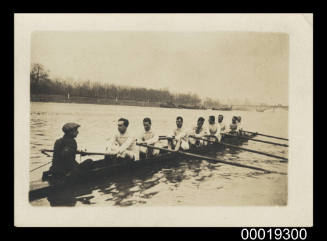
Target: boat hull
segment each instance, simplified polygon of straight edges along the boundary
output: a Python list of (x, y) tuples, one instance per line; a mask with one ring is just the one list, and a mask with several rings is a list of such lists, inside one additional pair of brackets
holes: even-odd
[[(185, 156), (178, 153), (164, 152), (161, 151), (159, 156), (136, 161), (128, 161), (124, 160), (112, 161), (104, 159), (98, 160), (93, 162), (92, 167), (88, 170), (84, 170), (82, 174), (74, 175), (63, 180), (49, 180), (44, 182), (40, 182), (35, 188), (30, 190), (29, 195), (29, 200), (31, 201), (46, 197), (49, 192), (54, 192), (62, 190), (64, 188), (71, 188), (75, 185), (85, 183), (95, 179), (121, 174), (123, 172), (129, 173), (141, 168), (147, 169), (155, 166), (157, 167), (163, 164), (167, 165), (172, 164), (184, 159), (190, 160), (195, 158)], [(198, 154), (207, 154), (213, 152), (220, 152), (225, 150), (225, 146), (218, 143), (213, 143), (205, 146), (195, 148), (191, 148), (188, 152)], [(236, 145), (240, 145), (246, 141), (246, 140), (238, 138), (238, 136), (226, 136), (221, 140), (225, 143)], [(253, 137), (256, 135), (252, 133), (249, 137)]]

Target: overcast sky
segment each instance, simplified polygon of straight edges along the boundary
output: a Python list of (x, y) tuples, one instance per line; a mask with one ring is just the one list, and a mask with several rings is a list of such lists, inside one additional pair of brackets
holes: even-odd
[(247, 99), (253, 102), (259, 103), (263, 102), (271, 104), (288, 104), (288, 80), (289, 56), (288, 35), (281, 33), (214, 32), (36, 32), (32, 34), (31, 62), (43, 64), (49, 70), (52, 77), (69, 78), (80, 80), (100, 81), (118, 85), (136, 86), (150, 88), (167, 88), (172, 92), (195, 93), (202, 97), (206, 96), (223, 100), (232, 99)]

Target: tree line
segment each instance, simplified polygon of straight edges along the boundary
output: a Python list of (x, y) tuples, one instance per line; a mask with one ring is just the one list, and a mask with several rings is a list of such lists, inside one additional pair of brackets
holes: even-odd
[[(37, 64), (32, 64), (30, 75), (30, 91), (32, 95), (64, 95), (94, 98), (105, 98), (123, 100), (129, 100), (151, 102), (171, 103), (185, 105), (202, 105), (202, 100), (197, 94), (173, 94), (165, 89), (154, 89), (118, 86), (111, 84), (89, 81), (82, 81), (74, 82), (58, 79), (54, 79), (50, 78), (49, 71), (45, 69), (43, 65), (35, 63)], [(211, 105), (216, 105), (220, 102), (208, 98), (204, 102), (204, 104)]]

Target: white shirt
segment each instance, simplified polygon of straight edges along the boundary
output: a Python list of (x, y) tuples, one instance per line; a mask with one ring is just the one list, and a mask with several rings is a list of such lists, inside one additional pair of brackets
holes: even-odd
[(120, 151), (122, 152), (126, 150), (128, 150), (133, 151), (135, 148), (135, 144), (136, 138), (130, 134), (128, 130), (125, 130), (127, 131), (123, 134), (122, 134), (118, 131), (115, 132), (111, 138), (108, 143), (107, 148), (110, 148), (114, 143), (118, 143)]
[(214, 136), (220, 135), (221, 130), (221, 126), (220, 125), (215, 123), (216, 124), (210, 124), (208, 125), (208, 129), (207, 133), (211, 135), (216, 135)]
[(237, 127), (238, 125), (238, 130), (242, 130), (242, 123), (240, 122), (238, 122)]
[(154, 144), (159, 141), (159, 136), (157, 135), (150, 129), (149, 131), (145, 131), (145, 129), (139, 136), (138, 141), (140, 142), (144, 142), (149, 145)]
[(200, 132), (196, 133), (197, 127), (198, 126), (196, 126), (192, 128), (191, 133), (193, 135), (197, 137), (202, 137), (207, 134), (205, 128), (204, 129), (202, 125), (202, 128), (198, 131)]
[(219, 126), (220, 125), (220, 129), (221, 133), (224, 133), (226, 130), (226, 126), (223, 120), (221, 123), (218, 122)]
[(175, 139), (179, 140), (180, 139), (185, 140), (183, 141), (187, 141), (188, 139), (188, 135), (187, 131), (185, 131), (183, 127), (179, 128), (174, 129), (173, 134), (174, 137), (175, 135)]

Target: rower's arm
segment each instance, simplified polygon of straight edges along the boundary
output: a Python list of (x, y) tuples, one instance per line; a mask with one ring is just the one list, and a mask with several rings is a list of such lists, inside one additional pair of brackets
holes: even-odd
[(195, 132), (195, 136), (198, 137), (202, 137), (208, 134), (206, 130), (202, 130), (201, 132), (197, 134)]
[(113, 144), (116, 140), (116, 136), (114, 133), (107, 143), (106, 147), (106, 151), (110, 150)]
[(124, 144), (120, 146), (119, 151), (121, 153), (123, 152), (131, 146), (136, 140), (136, 138), (134, 137), (130, 137), (123, 143)]
[(218, 123), (217, 129), (216, 136), (220, 136), (221, 134), (221, 127)]
[(220, 132), (221, 134), (225, 133), (226, 129), (227, 128), (223, 125), (221, 125), (220, 128)]
[(185, 130), (181, 132), (178, 136), (178, 138), (182, 139), (183, 138), (187, 138), (188, 137), (190, 133), (187, 131)]
[(194, 129), (189, 129), (191, 130), (187, 131), (187, 136), (198, 136), (198, 133), (197, 135)]
[(155, 134), (154, 137), (146, 141), (147, 144), (150, 145), (154, 144), (159, 141), (159, 136)]

